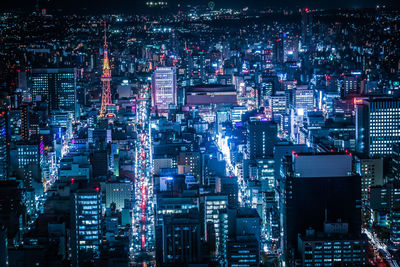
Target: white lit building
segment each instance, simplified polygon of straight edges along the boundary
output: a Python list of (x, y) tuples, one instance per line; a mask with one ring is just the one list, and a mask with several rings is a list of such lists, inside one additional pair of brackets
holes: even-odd
[(400, 143), (400, 100), (391, 98), (373, 98), (375, 99), (364, 100), (356, 104), (356, 146), (357, 152), (364, 153), (370, 156), (383, 156), (393, 154), (393, 145), (399, 143)]
[(152, 76), (152, 106), (157, 108), (161, 112), (168, 112), (170, 105), (177, 105), (177, 98), (176, 75), (176, 67), (158, 67), (154, 72)]

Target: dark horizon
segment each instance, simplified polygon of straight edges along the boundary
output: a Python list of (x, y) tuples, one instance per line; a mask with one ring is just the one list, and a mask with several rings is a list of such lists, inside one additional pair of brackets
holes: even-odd
[[(373, 8), (379, 5), (398, 8), (400, 7), (400, 2), (391, 0), (380, 1), (372, 0), (342, 0), (325, 2), (327, 1), (309, 0), (304, 1), (296, 0), (266, 1), (252, 0), (246, 1), (234, 0), (236, 1), (223, 0), (215, 1), (215, 9), (226, 8), (233, 8), (235, 9), (247, 7), (256, 9), (260, 9), (269, 7), (274, 8), (282, 8), (295, 9), (305, 7), (317, 9), (357, 8)], [(137, 1), (121, 0), (105, 1), (107, 0), (72, 0), (68, 1), (46, 0), (39, 0), (39, 9), (45, 8), (49, 10), (60, 10), (77, 12), (81, 11), (85, 12), (108, 13), (112, 12), (135, 13), (146, 12), (145, 4), (146, 0)], [(0, 10), (11, 11), (9, 10), (31, 11), (35, 10), (37, 0), (24, 0), (18, 1), (7, 0), (1, 5)], [(188, 0), (181, 1), (177, 0), (170, 0), (168, 3), (168, 10), (177, 12), (179, 4), (181, 8), (188, 5), (195, 6), (205, 6), (210, 2), (207, 0), (202, 0), (198, 1)]]

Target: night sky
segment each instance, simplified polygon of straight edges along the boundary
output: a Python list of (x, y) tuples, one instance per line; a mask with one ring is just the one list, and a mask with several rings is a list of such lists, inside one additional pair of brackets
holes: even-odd
[[(216, 8), (224, 8), (228, 7), (237, 8), (241, 8), (246, 6), (258, 8), (267, 7), (283, 7), (296, 8), (300, 7), (321, 8), (357, 8), (374, 7), (378, 4), (385, 4), (389, 6), (393, 6), (400, 7), (400, 1), (386, 0), (382, 1), (374, 0), (336, 0), (332, 1), (320, 0), (214, 0)], [(118, 11), (133, 12), (142, 10), (146, 0), (39, 0), (41, 8), (45, 7), (50, 10), (59, 8), (76, 11), (93, 11), (106, 13)], [(14, 9), (33, 10), (37, 0), (0, 0), (2, 4), (0, 9)], [(206, 5), (210, 0), (168, 0), (170, 8), (177, 8), (177, 4), (186, 5), (184, 4), (201, 5)]]

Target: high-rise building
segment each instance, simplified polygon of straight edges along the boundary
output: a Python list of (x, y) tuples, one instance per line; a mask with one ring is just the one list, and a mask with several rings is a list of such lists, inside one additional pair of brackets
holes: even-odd
[(255, 237), (251, 235), (252, 236), (238, 236), (234, 239), (227, 241), (227, 251), (228, 265), (229, 267), (242, 266), (255, 267), (260, 266), (260, 251), (259, 247), (260, 247), (259, 241)]
[(266, 106), (268, 103), (269, 96), (270, 97), (275, 94), (275, 93), (278, 89), (279, 85), (278, 78), (276, 75), (262, 75), (260, 83), (260, 87), (258, 95), (259, 99), (259, 106)]
[(76, 108), (76, 78), (75, 69), (71, 68), (45, 68), (40, 69), (32, 69), (29, 82), (33, 101), (46, 101), (48, 104), (50, 112), (57, 110), (62, 110), (69, 113), (73, 116), (75, 116)]
[(363, 201), (367, 201), (369, 196), (369, 190), (371, 186), (381, 186), (384, 184), (383, 167), (383, 158), (372, 158), (359, 156), (357, 163), (357, 170), (361, 177), (361, 187), (362, 193), (361, 193)]
[(302, 41), (302, 45), (305, 46), (309, 45), (311, 41), (312, 35), (312, 12), (307, 8), (305, 8), (301, 10), (302, 20), (301, 19)]
[(284, 115), (288, 113), (287, 104), (288, 100), (287, 99), (287, 95), (282, 91), (278, 91), (276, 94), (276, 95), (270, 97), (269, 100), (269, 106), (271, 110), (273, 119), (276, 121), (277, 121), (282, 117), (279, 115)]
[(100, 257), (100, 246), (102, 233), (101, 214), (101, 195), (100, 188), (94, 189), (81, 189), (76, 192), (74, 196), (73, 208), (72, 231), (72, 266), (80, 266), (86, 262), (92, 262)]
[(284, 59), (283, 38), (276, 38), (274, 41), (273, 49), (273, 53), (274, 63), (277, 64), (282, 64)]
[[(228, 202), (228, 197), (225, 195), (209, 195), (211, 196), (206, 196), (204, 201), (205, 215), (205, 224), (210, 223), (215, 232), (214, 232), (215, 235), (216, 247), (217, 251), (219, 248), (221, 237), (219, 233), (220, 218), (219, 215), (220, 211), (227, 208)], [(213, 234), (213, 233), (209, 233), (207, 227), (205, 236), (206, 236), (207, 240), (209, 236)]]
[(277, 141), (277, 123), (270, 121), (264, 121), (260, 120), (258, 121), (254, 121), (250, 122), (248, 126), (247, 145), (247, 151), (249, 160), (254, 160), (260, 158), (269, 158), (273, 156), (273, 148)]
[(184, 214), (177, 214), (165, 216), (161, 225), (157, 227), (156, 233), (157, 251), (156, 253), (157, 257), (157, 263), (161, 266), (177, 266), (180, 264), (184, 265), (196, 263), (201, 263), (201, 239), (200, 241), (201, 226), (198, 211), (192, 210), (191, 212)]
[(20, 107), (21, 111), (21, 131), (20, 129), (21, 135), (21, 139), (25, 141), (27, 141), (29, 138), (29, 109), (28, 105), (23, 105)]
[(6, 180), (8, 177), (9, 154), (8, 143), (8, 125), (7, 112), (5, 111), (0, 111), (0, 132), (1, 130), (0, 139), (0, 180)]
[(393, 145), (399, 143), (400, 143), (400, 99), (394, 98), (372, 98), (368, 100), (361, 100), (361, 103), (356, 103), (356, 150), (360, 153), (364, 153), (370, 157), (377, 156), (387, 156), (393, 154)]
[(358, 88), (358, 84), (357, 77), (353, 76), (345, 76), (343, 80), (343, 96), (351, 95), (352, 94), (356, 94), (359, 92)]
[(22, 143), (22, 142), (16, 144), (17, 153), (18, 167), (19, 168), (24, 168), (28, 165), (30, 164), (34, 164), (39, 165), (40, 161), (39, 150), (39, 146), (38, 144), (26, 143)]
[[(361, 241), (361, 185), (360, 176), (352, 174), (352, 155), (333, 153), (316, 154), (306, 153), (293, 153), (285, 166), (286, 179), (284, 183), (285, 199), (281, 204), (281, 224), (284, 230), (282, 234), (283, 238), (282, 248), (288, 260), (300, 257), (302, 252), (298, 247), (299, 238), (305, 243), (311, 235), (325, 242), (332, 242), (338, 239), (352, 240)], [(342, 230), (335, 232), (326, 227), (333, 223)], [(358, 262), (362, 261), (358, 255)], [(330, 233), (339, 235), (329, 235)]]
[(296, 61), (298, 60), (298, 56), (299, 40), (297, 36), (286, 36), (283, 40), (283, 48), (284, 52), (283, 54), (284, 58), (284, 62), (292, 61)]
[(305, 114), (310, 111), (314, 111), (314, 93), (312, 89), (308, 89), (308, 86), (300, 85), (298, 85), (294, 91), (293, 94), (293, 103), (297, 113), (304, 114)]
[(169, 105), (177, 105), (177, 98), (176, 75), (176, 67), (158, 67), (154, 72), (152, 76), (152, 106), (156, 108), (159, 112), (163, 113), (167, 113), (169, 109)]

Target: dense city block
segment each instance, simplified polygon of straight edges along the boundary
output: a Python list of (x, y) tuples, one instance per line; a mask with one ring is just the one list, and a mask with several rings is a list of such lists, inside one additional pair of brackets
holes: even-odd
[(126, 4), (126, 10), (111, 9), (113, 2), (107, 2), (107, 9), (67, 8), (67, 1), (33, 1), (26, 6), (0, 9), (0, 267), (13, 266), (104, 266), (117, 267), (140, 266), (238, 267), (353, 266), (399, 266), (400, 249), (400, 9), (390, 5), (326, 8), (307, 6), (305, 1), (283, 7), (257, 7), (244, 1), (198, 3), (142, 0), (137, 10)]

